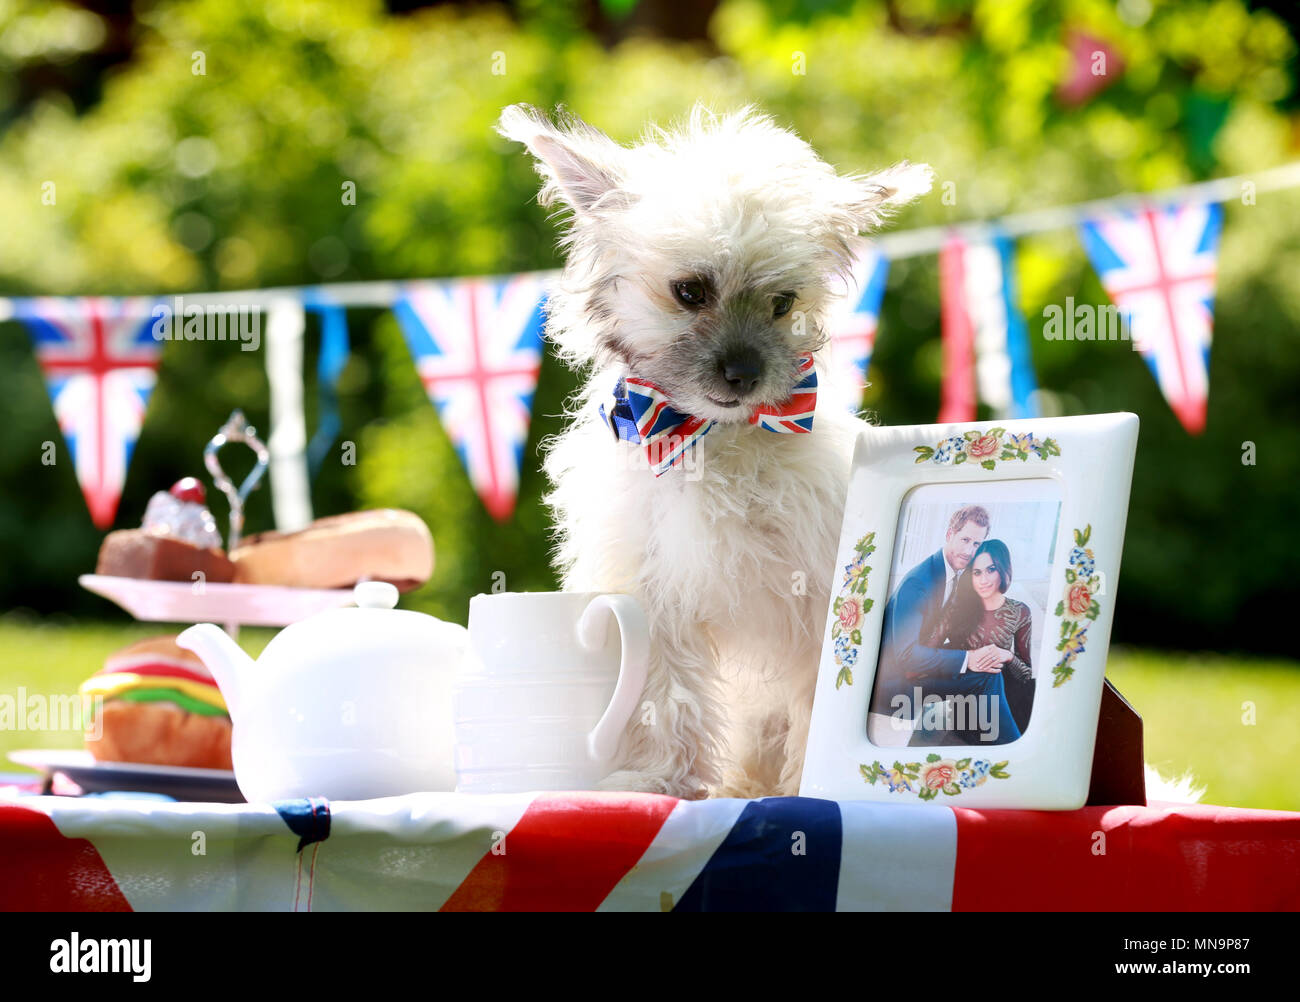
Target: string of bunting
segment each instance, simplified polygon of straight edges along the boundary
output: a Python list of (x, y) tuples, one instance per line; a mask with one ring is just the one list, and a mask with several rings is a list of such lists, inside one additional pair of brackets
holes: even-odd
[[(513, 515), (542, 353), (545, 297), (555, 271), (512, 275), (404, 282), (364, 282), (185, 295), (182, 315), (173, 315), (173, 297), (76, 297), (0, 298), (0, 320), (17, 319), (27, 328), (94, 525), (105, 529), (112, 524), (166, 341), (203, 339), (208, 308), (269, 312), (266, 363), (272, 394), (273, 507), (281, 530), (296, 528), (311, 518), (310, 482), (341, 430), (336, 391), (349, 354), (347, 307), (382, 307), (394, 311), (426, 392), (487, 511), (500, 522)], [(1190, 434), (1205, 428), (1209, 385), (1208, 368), (1223, 200), (1300, 186), (1300, 162), (1248, 176), (1226, 178), (1147, 195), (1129, 195), (967, 223), (898, 232), (875, 238), (854, 265), (854, 286), (830, 320), (832, 376), (858, 390), (849, 402), (856, 410), (865, 386), (891, 259), (939, 254), (943, 357), (940, 421), (973, 421), (981, 399), (998, 419), (1037, 415), (1036, 379), (1015, 274), (1015, 238), (1033, 232), (1072, 227), (1168, 404)], [(308, 441), (302, 418), (302, 336), (308, 311), (320, 318), (321, 341), (317, 367), (318, 425)]]

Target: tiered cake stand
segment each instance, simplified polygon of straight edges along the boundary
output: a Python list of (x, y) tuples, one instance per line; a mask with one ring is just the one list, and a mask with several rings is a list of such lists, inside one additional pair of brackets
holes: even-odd
[[(353, 601), (353, 589), (316, 589), (248, 584), (163, 581), (87, 574), (79, 577), (79, 583), (88, 590), (111, 600), (140, 621), (181, 623), (210, 622), (222, 624), (236, 638), (239, 625), (284, 626), (331, 608), (343, 607)], [(203, 460), (217, 487), (227, 496), (230, 506), (227, 552), (233, 551), (242, 537), (245, 499), (263, 476), (269, 461), (269, 452), (238, 409), (205, 447)], [(228, 443), (244, 443), (256, 453), (256, 464), (237, 490), (221, 468), (216, 453)]]

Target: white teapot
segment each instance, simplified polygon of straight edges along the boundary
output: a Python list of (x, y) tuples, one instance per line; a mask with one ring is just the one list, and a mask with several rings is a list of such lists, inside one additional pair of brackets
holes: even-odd
[(398, 589), (384, 582), (362, 582), (354, 588), (355, 609), (331, 609), (289, 626), (271, 640), (256, 663), (220, 628), (209, 623), (192, 626), (177, 637), (178, 645), (196, 653), (214, 675), (232, 718), (232, 758), (238, 786), (249, 803), (318, 796), (338, 800), (364, 799), (428, 791), (452, 791), (456, 784), (451, 692), (456, 667), (466, 651), (467, 629), (414, 611), (395, 610)]

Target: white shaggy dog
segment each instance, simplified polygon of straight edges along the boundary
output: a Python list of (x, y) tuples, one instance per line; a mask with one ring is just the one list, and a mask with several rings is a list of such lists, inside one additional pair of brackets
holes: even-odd
[[(649, 618), (653, 647), (645, 702), (624, 736), (617, 770), (601, 787), (664, 793), (680, 797), (792, 795), (798, 790), (855, 436), (863, 424), (848, 411), (827, 368), (827, 319), (844, 292), (859, 235), (932, 186), (930, 168), (905, 162), (869, 176), (840, 176), (802, 140), (750, 108), (718, 118), (698, 105), (678, 131), (653, 130), (642, 144), (627, 149), (575, 117), (552, 121), (534, 109), (517, 104), (502, 112), (500, 134), (527, 145), (545, 182), (538, 200), (570, 209), (564, 275), (549, 299), (547, 331), (563, 359), (589, 373), (564, 432), (544, 445), (558, 540), (556, 556), (565, 591), (626, 592), (638, 598)], [(675, 410), (714, 423), (677, 465), (657, 477), (643, 446), (619, 439), (607, 419), (616, 385), (623, 376), (637, 376), (660, 388)], [(812, 433), (775, 434), (749, 421), (753, 408), (785, 402), (802, 378), (800, 359), (811, 351), (819, 381)]]

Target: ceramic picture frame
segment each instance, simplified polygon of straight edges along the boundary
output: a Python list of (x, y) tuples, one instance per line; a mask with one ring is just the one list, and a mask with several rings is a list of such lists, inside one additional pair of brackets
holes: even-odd
[(1078, 417), (863, 429), (857, 441), (831, 594), (800, 794), (808, 797), (994, 808), (1078, 809), (1087, 799), (1138, 432), (1137, 415), (1117, 413)]

